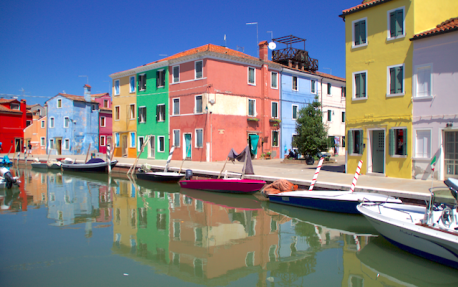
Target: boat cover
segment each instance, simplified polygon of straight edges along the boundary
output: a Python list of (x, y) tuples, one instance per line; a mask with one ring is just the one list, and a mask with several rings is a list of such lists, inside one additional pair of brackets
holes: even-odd
[(250, 149), (248, 145), (247, 145), (245, 149), (241, 152), (238, 155), (233, 148), (228, 154), (228, 158), (233, 162), (236, 160), (240, 162), (244, 162), (246, 157), (244, 156), (249, 155), (246, 159), (246, 163), (242, 171), (242, 174), (254, 174), (254, 171), (251, 158)]
[(94, 158), (90, 159), (87, 163), (87, 164), (96, 163), (101, 163), (106, 162), (102, 159), (98, 158)]

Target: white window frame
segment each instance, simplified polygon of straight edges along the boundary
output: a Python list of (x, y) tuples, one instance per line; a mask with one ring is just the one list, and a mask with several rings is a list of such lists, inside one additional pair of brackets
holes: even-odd
[[(367, 100), (368, 98), (368, 70), (364, 70), (362, 71), (353, 72), (352, 74), (352, 101)], [(356, 88), (355, 75), (360, 74), (361, 74), (364, 73), (366, 74), (366, 80), (365, 91), (366, 97), (364, 97), (356, 98)]]
[[(69, 138), (65, 138), (63, 141), (63, 145), (62, 149), (65, 150), (69, 150), (70, 148), (70, 140)], [(68, 145), (66, 148), (66, 144), (68, 141)]]
[[(136, 89), (136, 76), (134, 75), (135, 76), (130, 76), (129, 79), (129, 93), (135, 93)], [(132, 83), (132, 77), (134, 79), (133, 86)]]
[(57, 105), (56, 103), (57, 108), (60, 108), (58, 109), (62, 108), (62, 99), (57, 99)]
[[(278, 72), (275, 72), (271, 71), (271, 88), (274, 89), (278, 90), (279, 82), (278, 76)], [(276, 87), (273, 87), (272, 77), (274, 73), (275, 75), (276, 73)]]
[[(146, 106), (139, 106), (138, 108), (138, 112), (137, 112), (139, 120), (138, 123), (146, 123), (146, 120), (141, 120), (141, 116), (140, 109), (145, 108), (146, 110)], [(146, 118), (146, 114), (145, 112), (145, 116)]]
[[(204, 112), (203, 103), (203, 99), (204, 99), (203, 95), (195, 95), (194, 108), (194, 113), (197, 114), (203, 114)], [(202, 108), (201, 106), (202, 111), (201, 112), (197, 112), (197, 97), (199, 97), (200, 96), (202, 100)]]
[[(139, 151), (141, 150), (141, 146), (143, 145), (145, 141), (145, 137), (143, 136), (138, 136), (137, 139), (137, 148), (138, 146), (137, 150)], [(142, 139), (142, 143), (141, 144), (140, 139)]]
[[(247, 84), (252, 86), (256, 86), (256, 68), (252, 67), (247, 67)], [(249, 78), (250, 74), (250, 69), (253, 69), (254, 73), (254, 78), (253, 76), (254, 82), (255, 83), (250, 83), (249, 79), (250, 77)]]
[[(297, 76), (293, 76), (291, 77), (292, 81), (292, 85), (291, 87), (292, 91), (299, 91), (299, 78)], [(296, 78), (296, 89), (294, 89), (294, 78)]]
[(41, 137), (40, 140), (40, 146), (45, 146), (46, 144), (46, 137)]
[[(165, 152), (165, 138), (164, 136), (157, 136), (157, 151), (163, 153)], [(160, 150), (160, 138), (162, 138), (164, 143), (163, 147), (164, 149), (164, 150)]]
[(49, 149), (54, 149), (54, 139), (49, 139)]
[[(172, 115), (180, 115), (180, 98), (172, 98)], [(175, 106), (175, 100), (178, 100), (178, 113), (176, 113)]]
[(43, 119), (41, 122), (41, 128), (45, 128), (46, 126), (45, 122)]
[[(408, 130), (407, 126), (399, 126), (388, 128), (388, 152), (389, 157), (394, 158), (407, 158), (409, 155), (409, 147), (406, 143), (406, 155), (400, 155), (396, 154), (396, 152), (392, 155), (389, 154), (390, 152), (390, 146), (389, 130), (401, 130), (399, 129), (405, 130), (406, 134)], [(409, 141), (411, 137), (407, 134), (407, 142)], [(395, 138), (395, 142), (396, 144), (396, 140)]]
[[(121, 113), (121, 111), (120, 106), (115, 106), (114, 113), (114, 120), (116, 121), (120, 121)], [(116, 110), (118, 107), (119, 112), (117, 115)], [(115, 117), (118, 116), (118, 118)]]
[[(352, 35), (352, 49), (357, 48), (363, 47), (368, 45), (368, 36), (367, 38), (368, 30), (368, 24), (367, 17), (363, 17), (365, 18), (362, 18), (352, 21), (352, 27), (351, 25)], [(362, 21), (365, 20), (366, 26), (365, 32), (366, 34), (366, 43), (357, 45), (355, 45), (355, 41), (354, 24), (357, 22)]]
[[(280, 131), (278, 130), (272, 130), (271, 133), (271, 147), (275, 147), (279, 147), (280, 143)], [(277, 139), (277, 145), (275, 146), (273, 144), (273, 137), (274, 139), (273, 134), (275, 132), (279, 133), (278, 134)]]
[[(432, 129), (430, 128), (418, 128), (414, 129), (414, 152), (413, 159), (427, 159), (427, 160), (431, 159), (432, 155)], [(429, 145), (428, 151), (428, 155), (427, 153), (426, 157), (418, 157), (417, 154), (417, 132), (419, 131), (425, 131), (429, 132), (430, 137), (429, 138), (428, 147)]]
[(139, 87), (139, 91), (146, 91), (146, 73), (141, 73), (143, 74), (138, 74), (138, 77), (144, 77), (145, 88), (143, 89), (142, 90), (140, 78), (138, 81)]
[(106, 117), (102, 116), (100, 118), (100, 127), (106, 127)]
[[(69, 128), (69, 125), (70, 121), (69, 117), (65, 116), (67, 117), (64, 117), (63, 126), (63, 128)], [(68, 119), (68, 125), (66, 125), (66, 119)]]
[[(106, 146), (106, 136), (105, 135), (101, 135), (99, 140), (100, 144), (100, 146)], [(104, 139), (102, 143), (102, 137)]]
[(136, 146), (136, 140), (134, 140), (134, 146), (132, 146), (132, 135), (133, 133), (135, 138), (136, 136), (136, 132), (129, 132), (128, 140), (129, 142), (129, 147), (131, 148), (135, 148)]
[[(292, 113), (292, 120), (297, 120), (299, 109), (299, 105), (295, 104), (292, 105), (292, 111), (291, 109)], [(296, 118), (294, 118), (294, 107), (298, 108), (296, 110)]]
[(328, 109), (326, 113), (327, 113), (327, 122), (332, 122), (330, 123), (334, 122), (332, 120), (333, 116), (332, 118), (333, 114), (333, 110), (329, 109)]
[[(136, 105), (134, 104), (130, 104), (129, 107), (129, 112), (130, 120), (135, 120), (136, 118)], [(132, 110), (134, 114), (132, 116)], [(133, 110), (132, 108), (133, 106)]]
[(54, 128), (55, 126), (55, 118), (54, 117), (50, 117), (50, 121), (49, 128)]
[[(247, 101), (247, 113), (249, 117), (255, 117), (257, 116), (256, 107), (256, 99), (252, 99), (248, 98)], [(253, 101), (254, 102), (254, 106), (253, 110), (254, 114), (252, 115), (249, 114), (249, 111), (250, 101)]]
[[(332, 83), (328, 82), (327, 84), (326, 82), (326, 95), (328, 96), (332, 96), (332, 90), (333, 86)], [(328, 88), (329, 87), (331, 88)]]
[[(280, 118), (279, 115), (279, 102), (273, 101), (271, 101), (271, 118), (279, 119)], [(277, 109), (276, 114), (278, 116), (274, 117), (273, 116), (273, 104), (276, 103), (276, 111)]]
[[(172, 69), (172, 83), (179, 83), (180, 81), (180, 65), (175, 65), (177, 66), (173, 66)], [(174, 73), (176, 67), (178, 70), (178, 81), (175, 81), (175, 78)]]
[[(204, 146), (204, 132), (203, 128), (197, 128), (194, 133), (195, 135), (195, 148), (203, 148)], [(200, 147), (197, 146), (198, 139), (197, 136), (197, 131), (200, 130), (202, 131), (202, 146)]]
[(116, 96), (120, 95), (120, 80), (118, 79), (114, 81), (114, 95)]
[[(405, 6), (401, 6), (403, 7), (400, 7), (387, 11), (387, 41), (389, 41), (397, 39), (404, 38), (406, 34), (405, 25), (405, 20), (406, 16), (405, 11)], [(399, 36), (391, 37), (391, 28), (390, 13), (398, 10), (403, 10), (403, 34)], [(367, 23), (366, 26), (367, 28)]]
[(162, 119), (160, 119), (160, 114), (162, 113), (157, 114), (157, 122), (165, 122), (166, 120), (166, 111), (165, 104), (157, 104), (157, 106), (164, 106), (164, 118)]
[[(156, 71), (156, 88), (162, 88), (165, 86), (165, 82), (166, 78), (165, 80), (166, 75), (165, 73), (165, 69), (159, 69), (157, 70)], [(158, 73), (163, 73), (164, 81), (164, 85), (157, 85), (157, 80), (158, 82), (157, 77)]]
[[(197, 60), (199, 61), (195, 61), (194, 64), (194, 73), (195, 71), (194, 75), (195, 77), (194, 79), (196, 80), (204, 78), (203, 71), (203, 60)], [(197, 63), (200, 62), (202, 63), (202, 74), (200, 78), (197, 78)]]
[[(416, 99), (432, 99), (433, 97), (433, 65), (432, 63), (428, 63), (426, 64), (416, 65), (414, 68), (414, 73), (413, 78), (414, 76), (413, 83), (413, 98)], [(422, 70), (420, 69), (429, 69), (430, 71), (430, 83), (429, 96), (421, 96), (421, 97), (417, 95), (418, 79), (418, 70)]]
[[(387, 67), (387, 90), (386, 97), (397, 97), (404, 96), (405, 94), (405, 64), (403, 63), (404, 64), (392, 65)], [(390, 87), (391, 83), (390, 70), (392, 68), (400, 67), (402, 66), (403, 68), (403, 77), (402, 86), (403, 90), (402, 93), (400, 93), (390, 94)], [(366, 91), (367, 89), (367, 83), (366, 85)], [(366, 81), (367, 79), (367, 74), (366, 76)]]
[(176, 140), (175, 135), (175, 131), (178, 131), (178, 146), (176, 146), (174, 147), (179, 148), (181, 145), (181, 137), (180, 139), (181, 130), (179, 129), (174, 129), (173, 131), (172, 129), (173, 137), (173, 145), (175, 145)]

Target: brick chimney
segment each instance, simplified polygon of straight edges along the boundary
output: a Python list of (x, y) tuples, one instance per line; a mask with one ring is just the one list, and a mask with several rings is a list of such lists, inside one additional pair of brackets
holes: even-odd
[(262, 60), (267, 61), (268, 59), (268, 43), (267, 41), (263, 41), (259, 43), (259, 58)]
[(91, 86), (87, 84), (85, 85), (84, 86), (84, 98), (86, 102), (91, 102)]

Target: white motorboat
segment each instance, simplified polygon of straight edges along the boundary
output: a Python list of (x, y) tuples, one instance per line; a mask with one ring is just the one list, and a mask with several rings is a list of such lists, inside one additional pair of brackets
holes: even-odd
[(375, 203), (364, 202), (357, 207), (358, 211), (364, 215), (379, 233), (392, 243), (400, 248), (417, 255), (443, 264), (458, 269), (458, 216), (457, 212), (458, 186), (458, 179), (448, 179), (445, 182), (451, 192), (451, 197), (449, 191), (442, 188), (430, 188), (431, 198), (427, 207), (403, 204)]
[(138, 179), (139, 179), (158, 182), (176, 182), (183, 178), (185, 174), (178, 172), (172, 172), (168, 171), (169, 165), (170, 164), (175, 147), (173, 145), (169, 153), (169, 156), (167, 160), (165, 168), (163, 172), (154, 172), (150, 170), (150, 169), (146, 167), (147, 165), (141, 166), (143, 167), (137, 171), (136, 175)]

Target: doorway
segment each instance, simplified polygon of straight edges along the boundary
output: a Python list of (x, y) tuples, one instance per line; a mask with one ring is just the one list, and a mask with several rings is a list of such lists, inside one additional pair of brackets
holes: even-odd
[(445, 173), (446, 178), (450, 177), (454, 178), (458, 178), (458, 131), (445, 131), (445, 146), (444, 153)]
[(15, 152), (21, 152), (22, 146), (22, 139), (20, 139), (16, 138), (15, 141)]
[(60, 155), (61, 155), (62, 147), (62, 138), (56, 138), (56, 146), (57, 154)]
[(370, 163), (368, 172), (373, 173), (379, 173), (384, 174), (385, 160), (385, 130), (371, 130), (370, 133), (370, 157), (369, 163)]
[(155, 157), (155, 136), (151, 135), (149, 136), (148, 149), (148, 158), (150, 158), (154, 159)]
[(187, 159), (191, 159), (192, 153), (192, 135), (189, 133), (187, 133), (183, 135), (184, 139), (185, 147), (185, 149), (183, 149), (183, 158)]

